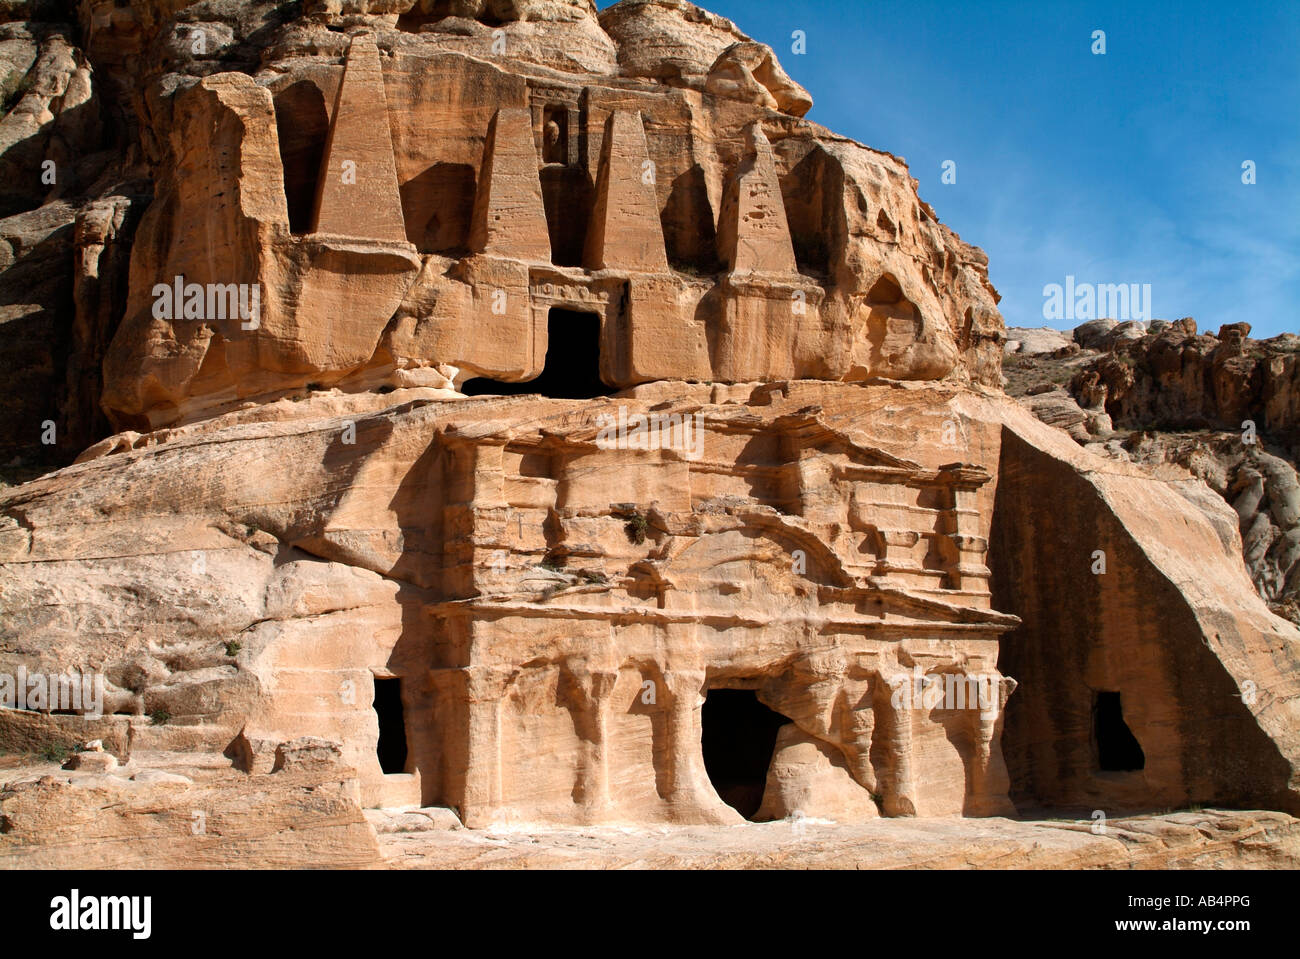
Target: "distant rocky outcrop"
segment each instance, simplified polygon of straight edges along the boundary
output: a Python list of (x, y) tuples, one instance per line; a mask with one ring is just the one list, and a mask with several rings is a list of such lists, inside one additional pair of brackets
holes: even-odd
[(1288, 332), (1266, 340), (1251, 340), (1249, 323), (1226, 324), (1216, 334), (1198, 333), (1195, 320), (1186, 318), (1171, 322), (1156, 320), (1147, 325), (1096, 319), (1068, 332), (1009, 329), (1005, 369), (1010, 389), (1044, 422), (1063, 428), (1080, 443), (1106, 455), (1150, 465), (1175, 464), (1203, 481), (1237, 511), (1245, 561), (1258, 592), (1278, 614), (1300, 623), (1300, 426), (1300, 336)]

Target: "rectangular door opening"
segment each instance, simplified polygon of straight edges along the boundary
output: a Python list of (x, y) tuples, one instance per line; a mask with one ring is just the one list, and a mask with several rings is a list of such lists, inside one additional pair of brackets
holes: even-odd
[(397, 678), (374, 678), (374, 708), (379, 720), (379, 736), (376, 750), (382, 772), (386, 774), (406, 773), (407, 742), (401, 691), (401, 680)]
[(1098, 754), (1099, 766), (1102, 771), (1141, 771), (1145, 765), (1145, 757), (1140, 745), (1123, 717), (1120, 692), (1115, 691), (1097, 692), (1093, 709), (1094, 731)]
[(516, 383), (509, 383), (483, 378), (468, 379), (461, 387), (461, 392), (468, 396), (494, 395), (505, 396), (536, 394), (559, 399), (590, 399), (616, 393), (601, 380), (600, 369), (601, 323), (597, 314), (553, 307), (548, 314), (548, 347), (543, 372), (532, 380)]

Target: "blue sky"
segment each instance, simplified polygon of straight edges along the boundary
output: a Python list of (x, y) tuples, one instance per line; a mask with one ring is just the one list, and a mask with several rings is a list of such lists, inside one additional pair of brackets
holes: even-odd
[[(1043, 320), (1044, 286), (1073, 275), (1078, 283), (1150, 283), (1154, 318), (1194, 317), (1209, 332), (1228, 322), (1249, 321), (1256, 337), (1300, 331), (1300, 2), (1233, 4), (1182, 0), (1175, 3), (935, 2), (924, 0), (708, 0), (701, 5), (733, 20), (748, 34), (773, 46), (787, 72), (809, 90), (816, 103), (809, 118), (847, 136), (906, 158), (921, 193), (948, 226), (986, 251), (1008, 326), (1072, 325)], [(792, 54), (791, 33), (807, 33), (807, 54)], [(1106, 55), (1092, 54), (1092, 32), (1106, 31)], [(957, 183), (940, 183), (944, 160), (956, 162)], [(1256, 163), (1256, 184), (1242, 184), (1242, 162)]]

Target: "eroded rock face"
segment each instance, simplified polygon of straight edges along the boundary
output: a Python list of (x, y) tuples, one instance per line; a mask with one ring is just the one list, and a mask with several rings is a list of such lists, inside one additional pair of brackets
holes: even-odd
[[(373, 868), (383, 862), (374, 833), (363, 816), (353, 772), (334, 758), (289, 764), (271, 773), (251, 775), (235, 770), (205, 770), (200, 782), (152, 764), (175, 759), (163, 753), (143, 753), (121, 768), (110, 753), (79, 752), (71, 772), (10, 770), (0, 794), (0, 817), (6, 826), (0, 852), (4, 867), (18, 869), (81, 868), (220, 868), (236, 862), (267, 868), (319, 868), (328, 862), (338, 868)], [(296, 753), (302, 748), (286, 742), (282, 747)]]
[(1247, 419), (1291, 450), (1300, 449), (1300, 391), (1297, 387), (1299, 339), (1291, 333), (1263, 341), (1249, 339), (1249, 324), (1233, 324), (1222, 327), (1216, 335), (1198, 333), (1195, 321), (1187, 317), (1146, 335), (1110, 338), (1099, 344), (1104, 352), (1092, 366), (1108, 389), (1107, 408), (1118, 426), (1173, 429), (1206, 428), (1242, 431)]
[[(108, 453), (11, 492), (3, 502), (6, 622), (4, 664), (53, 671), (73, 655), (106, 672), (119, 721), (163, 711), (169, 722), (135, 730), (139, 747), (224, 751), (250, 772), (276, 768), (275, 743), (305, 736), (339, 744), (343, 761), (357, 768), (365, 805), (450, 805), (472, 827), (505, 820), (739, 822), (705, 771), (703, 707), (713, 689), (746, 689), (790, 724), (771, 770), (765, 816), (984, 815), (1011, 811), (1007, 797), (1069, 805), (1095, 796), (1117, 809), (1218, 800), (1292, 808), (1293, 726), (1287, 727), (1298, 635), (1253, 597), (1232, 523), (1212, 524), (1165, 483), (1139, 470), (1096, 472), (1093, 458), (1010, 402), (959, 391), (793, 383), (771, 387), (648, 387), (620, 400), (440, 399), (430, 390), (418, 402), (329, 416), (330, 396), (174, 431), (155, 445)], [(1038, 711), (1091, 711), (1096, 690), (1121, 692), (1128, 724), (1150, 759), (1120, 787), (1097, 771), (1087, 729)], [(380, 683), (398, 680), (407, 759), (396, 771), (381, 765)], [(1209, 751), (1181, 750), (1179, 742), (1220, 740), (1251, 772), (1229, 775)], [(648, 425), (655, 414), (668, 431), (647, 444), (618, 442), (619, 422)], [(1065, 634), (1050, 609), (1093, 582), (1102, 593), (1081, 595)], [(1042, 503), (1045, 537), (1024, 535), (1026, 503)], [(1026, 702), (1013, 735), (1002, 736), (1003, 711), (1020, 696)], [(1109, 555), (1108, 575), (1094, 579), (1092, 545)], [(1248, 704), (1237, 691), (1248, 678), (1268, 694)], [(24, 637), (40, 635), (43, 659), (19, 653)], [(1042, 553), (1049, 543), (1079, 544), (1067, 557)], [(1139, 618), (1147, 583), (1160, 592)], [(128, 606), (107, 599), (129, 589), (138, 597)], [(1170, 540), (1160, 517), (1187, 531)], [(1068, 490), (1078, 508), (1055, 508)]]
[[(1197, 333), (1196, 321), (1188, 317), (1174, 322), (1154, 321), (1149, 325), (1093, 320), (1075, 329), (1072, 349), (1048, 342), (1052, 349), (1016, 349), (1007, 355), (1008, 386), (1042, 421), (1066, 430), (1074, 439), (1102, 455), (1196, 477), (1234, 509), (1246, 566), (1259, 594), (1276, 613), (1300, 623), (1300, 558), (1295, 495), (1300, 437), (1296, 427), (1294, 369), (1298, 338), (1288, 333), (1265, 341), (1250, 340), (1248, 324), (1225, 325), (1216, 336)], [(1009, 337), (1031, 346), (1040, 331), (1012, 330)]]
[(1265, 451), (1260, 442), (1245, 444), (1238, 433), (1198, 431), (1188, 433), (1145, 431), (1128, 439), (1125, 453), (1135, 461), (1158, 468), (1167, 464), (1196, 476), (1233, 508), (1245, 565), (1257, 592), (1277, 614), (1300, 623), (1300, 478), (1293, 463)]
[[(1131, 808), (1143, 804), (1185, 806), (1211, 794), (1233, 804), (1295, 807), (1296, 798), (1286, 783), (1292, 763), (1280, 760), (1277, 748), (1295, 735), (1271, 719), (1295, 683), (1296, 628), (1271, 614), (1252, 592), (1239, 558), (1241, 545), (1227, 505), (1204, 498), (1190, 508), (1180, 488), (1200, 481), (1145, 478), (1139, 468), (1106, 462), (1104, 469), (1079, 469), (1095, 458), (1076, 450), (1047, 451), (1045, 441), (1035, 449), (1032, 436), (1002, 444), (999, 496), (1016, 509), (996, 507), (993, 539), (995, 603), (1018, 614), (1026, 624), (1005, 641), (1001, 663), (1023, 682), (1009, 706), (1004, 740), (1016, 803), (1085, 808)], [(1214, 742), (1206, 750), (1235, 759), (1230, 763), (1199, 764), (1174, 742)], [(1240, 703), (1239, 723), (1208, 711)], [(1036, 531), (1026, 540), (1017, 530), (1026, 526)], [(1178, 517), (1179, 529), (1160, 519)]]
[[(0, 221), (13, 256), (3, 274), (31, 289), (41, 322), (72, 325), (66, 356), (27, 336), (44, 376), (68, 383), (56, 415), (81, 430), (72, 465), (0, 493), (0, 676), (83, 674), (102, 679), (101, 702), (0, 710), (0, 746), (29, 753), (100, 740), (71, 779), (19, 776), (0, 797), (0, 853), (37, 865), (70, 860), (44, 809), (78, 822), (75, 784), (105, 803), (166, 811), (136, 850), (166, 863), (165, 830), (193, 792), (225, 819), (248, 788), (300, 835), (264, 848), (267, 863), (304, 862), (334, 841), (348, 865), (374, 862), (375, 833), (509, 822), (734, 825), (748, 817), (861, 823), (878, 818), (1012, 815), (1017, 803), (1133, 809), (1221, 802), (1297, 811), (1299, 632), (1265, 608), (1242, 565), (1242, 531), (1257, 579), (1290, 583), (1293, 490), (1267, 460), (1243, 461), (1230, 478), (1237, 514), (1194, 481), (1102, 459), (1077, 445), (1108, 443), (1141, 383), (1101, 364), (1030, 398), (1035, 413), (1071, 431), (1078, 444), (999, 393), (1005, 333), (984, 255), (941, 225), (899, 159), (841, 138), (803, 119), (812, 102), (771, 53), (725, 20), (678, 0), (626, 0), (598, 14), (589, 0), (316, 0), (299, 6), (219, 1), (128, 6), (84, 0), (79, 35), (42, 27), (3, 51), (11, 74), (35, 70), (48, 34), (50, 67), (75, 92), (82, 57), (103, 75), (99, 108), (126, 145), (103, 179)], [(1249, 378), (1246, 333), (1226, 331), (1206, 375), (1235, 416)], [(1112, 357), (1147, 343), (1148, 330), (1095, 329)], [(1144, 754), (1114, 775), (1112, 717)], [(212, 861), (249, 853), (235, 824), (207, 848)], [(105, 849), (132, 841), (129, 816), (95, 825)], [(1086, 363), (1085, 347), (1068, 342), (1048, 354)], [(117, 432), (97, 434), (91, 394)], [(442, 811), (360, 815), (362, 807)], [(62, 286), (45, 265), (72, 261)], [(1155, 337), (1193, 336), (1177, 323)]]
[[(403, 385), (414, 371), (444, 368), (508, 383), (531, 379), (543, 370), (549, 312), (559, 309), (598, 315), (602, 381), (610, 388), (672, 377), (735, 383), (785, 377), (859, 381), (873, 377), (994, 383), (1001, 326), (983, 255), (938, 224), (900, 160), (847, 141), (801, 119), (812, 99), (783, 72), (772, 51), (723, 20), (683, 3), (623, 3), (597, 15), (591, 3), (322, 2), (305, 5), (296, 20), (277, 5), (206, 3), (127, 11), (85, 3), (87, 54), (49, 28), (14, 53), (14, 69), (51, 77), (50, 92), (86, 87), (86, 56), (103, 58), (114, 110), (147, 159), (154, 197), (131, 247), (130, 279), (107, 290), (113, 309), (77, 304), (93, 321), (89, 345), (72, 350), (79, 367), (97, 366), (106, 347), (103, 389), (89, 382), (67, 403), (81, 412), (96, 392), (115, 428), (140, 431), (188, 422), (320, 384), (350, 390)], [(630, 202), (642, 190), (636, 256), (604, 248), (627, 240), (605, 225)], [(96, 120), (104, 111), (88, 89), (59, 100)], [(34, 99), (5, 120), (16, 129), (43, 111)], [(783, 250), (777, 259), (736, 255), (773, 242)], [(670, 362), (648, 347), (667, 340), (677, 345)]]
[(725, 50), (738, 43), (748, 43), (752, 40), (729, 20), (711, 13), (685, 0), (635, 0), (612, 5), (600, 14), (601, 25), (619, 47), (618, 63), (623, 76), (653, 79), (671, 83), (687, 83), (692, 78), (704, 78)]
[(103, 379), (99, 367), (118, 320), (125, 292), (130, 236), (149, 192), (111, 119), (112, 111), (86, 54), (77, 47), (77, 28), (71, 11), (63, 3), (15, 4), (0, 11), (0, 236), (0, 370), (10, 387), (0, 410), (0, 466), (10, 479), (66, 461), (70, 452), (104, 435), (109, 428), (98, 403)]
[(805, 90), (788, 77), (780, 66), (772, 49), (766, 45), (747, 41), (734, 44), (724, 50), (710, 68), (705, 81), (705, 90), (718, 96), (741, 100), (763, 106), (796, 116), (803, 116), (812, 108), (812, 100)]
[[(950, 463), (952, 451), (936, 444), (921, 460), (886, 451), (860, 431), (869, 419), (857, 395), (804, 389), (788, 397), (743, 387), (731, 395), (680, 385), (624, 403), (490, 399), (406, 406), (354, 420), (356, 444), (345, 444), (338, 419), (265, 423), (236, 446), (212, 450), (207, 428), (159, 447), (101, 455), (59, 475), (81, 477), (65, 488), (30, 483), (7, 507), (21, 520), (4, 531), (6, 605), (31, 611), (6, 623), (6, 639), (64, 629), (37, 597), (77, 586), (88, 609), (96, 592), (148, 581), (161, 591), (121, 609), (82, 654), (106, 665), (110, 693), (133, 691), (116, 708), (125, 715), (164, 712), (181, 728), (205, 733), (211, 749), (309, 735), (341, 743), (371, 803), (451, 805), (473, 826), (512, 817), (561, 821), (727, 822), (740, 817), (717, 799), (699, 758), (701, 704), (711, 689), (743, 688), (840, 755), (858, 790), (878, 794), (887, 815), (1007, 812), (1006, 778), (998, 750), (999, 716), (1012, 687), (997, 670), (997, 637), (1017, 621), (990, 610), (984, 554), (988, 472)], [(181, 522), (120, 509), (63, 561), (40, 563), (63, 549), (49, 524), (84, 523), (110, 498), (157, 500), (156, 483), (207, 487)], [(402, 680), (411, 771), (387, 776), (376, 760), (375, 675)], [(911, 702), (913, 674), (961, 680), (964, 704), (939, 721)], [(601, 434), (653, 410), (669, 424), (662, 448), (647, 451)], [(769, 451), (732, 479), (724, 478), (746, 448)], [(48, 641), (50, 673), (73, 638)], [(815, 620), (825, 640), (809, 642), (799, 624)], [(892, 497), (901, 507), (887, 516), (871, 505)], [(496, 732), (449, 734), (487, 721)], [(88, 558), (106, 547), (119, 555), (112, 563)], [(141, 461), (126, 491), (126, 458)], [(102, 490), (79, 508), (67, 497)], [(146, 626), (165, 607), (177, 616)], [(886, 388), (868, 406), (889, 401)]]

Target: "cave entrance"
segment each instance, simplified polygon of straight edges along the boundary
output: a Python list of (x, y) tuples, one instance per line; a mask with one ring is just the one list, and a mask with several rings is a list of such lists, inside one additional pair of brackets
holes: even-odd
[(566, 399), (590, 399), (615, 393), (600, 379), (600, 317), (595, 314), (553, 307), (548, 316), (548, 347), (543, 371), (537, 378), (519, 383), (507, 383), (484, 378), (466, 380), (460, 391), (468, 396), (540, 394), (549, 398)]
[(747, 819), (753, 820), (761, 805), (779, 728), (792, 721), (760, 702), (753, 690), (733, 689), (709, 689), (702, 710), (702, 753), (706, 772), (720, 798)]
[(379, 721), (379, 735), (376, 751), (383, 774), (398, 774), (406, 772), (407, 742), (400, 679), (375, 677), (373, 705)]
[(1105, 771), (1141, 771), (1145, 765), (1144, 752), (1123, 717), (1120, 692), (1115, 691), (1096, 692), (1093, 710), (1094, 731), (1100, 770)]

